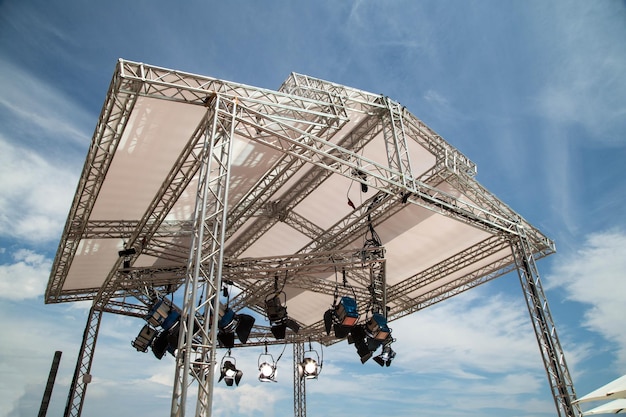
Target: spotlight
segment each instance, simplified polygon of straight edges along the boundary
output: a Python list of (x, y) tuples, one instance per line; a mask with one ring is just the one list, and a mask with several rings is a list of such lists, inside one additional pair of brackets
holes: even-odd
[[(298, 333), (300, 327), (298, 323), (288, 317), (286, 305), (286, 296), (284, 292), (271, 294), (266, 297), (265, 306), (266, 313), (271, 325), (271, 331), (276, 339), (284, 339), (286, 335), (286, 329), (289, 328), (296, 333)], [(281, 300), (281, 293), (285, 301)]]
[(367, 341), (367, 335), (362, 324), (354, 327), (351, 331), (348, 337), (348, 343), (355, 345), (358, 354), (363, 364), (372, 357), (372, 351), (373, 351)]
[(331, 309), (325, 312), (324, 317), (325, 328), (328, 335), (332, 326), (334, 328), (335, 336), (338, 338), (343, 338), (347, 336), (350, 330), (357, 322), (359, 317), (356, 299), (346, 296), (342, 296), (338, 304), (334, 305)]
[(319, 356), (316, 351), (311, 348), (311, 344), (309, 341), (309, 350), (304, 353), (304, 357), (302, 362), (298, 364), (298, 373), (301, 379), (303, 378), (308, 379), (317, 379), (321, 371), (322, 367), (322, 362), (320, 362)]
[(126, 249), (117, 252), (120, 257), (131, 256), (136, 254), (136, 251), (133, 247)]
[(221, 344), (225, 347), (230, 348), (234, 347), (234, 334), (236, 333), (241, 343), (246, 343), (256, 319), (248, 314), (236, 314), (231, 308), (226, 308), (226, 309), (219, 319), (218, 324), (219, 331), (218, 334), (218, 338)]
[[(381, 313), (374, 313), (370, 319), (364, 324), (353, 327), (348, 338), (348, 342), (354, 344), (362, 363), (364, 363), (371, 358), (374, 351), (382, 344), (389, 345), (393, 340), (391, 337), (391, 330), (387, 325), (387, 320)], [(395, 354), (389, 347), (389, 352), (381, 354), (381, 359), (384, 365), (388, 361), (389, 365)]]
[(273, 355), (269, 354), (267, 348), (267, 343), (265, 346), (265, 352), (260, 355), (258, 359), (258, 367), (260, 372), (259, 377), (259, 381), (264, 382), (276, 382), (277, 364), (274, 360)]
[(351, 327), (355, 325), (358, 320), (359, 316), (357, 308), (357, 304), (355, 298), (345, 296), (341, 298), (340, 303), (336, 307), (336, 314), (338, 318), (341, 325), (347, 327)]
[(179, 331), (180, 313), (176, 307), (161, 299), (152, 306), (149, 313), (144, 317), (147, 322), (154, 327), (161, 327), (163, 330), (156, 335), (151, 345), (153, 353), (158, 359), (162, 359), (166, 351), (174, 355), (177, 348)]
[(118, 252), (118, 256), (124, 258), (123, 263), (123, 269), (127, 269), (130, 268), (130, 258), (131, 256), (136, 254), (136, 250), (133, 247), (119, 251)]
[(391, 348), (391, 344), (385, 344), (387, 345), (383, 346), (383, 350), (381, 354), (377, 356), (373, 357), (374, 361), (381, 366), (387, 366), (391, 365), (391, 361), (396, 357), (396, 352), (394, 352)]
[(131, 345), (137, 349), (137, 351), (146, 352), (148, 348), (152, 343), (157, 334), (157, 330), (153, 328), (148, 325), (144, 325), (140, 332), (134, 341), (131, 342)]
[(168, 335), (168, 331), (162, 331), (157, 335), (152, 344), (152, 349), (153, 353), (158, 360), (162, 359), (168, 349), (169, 344)]
[(218, 382), (224, 380), (227, 386), (232, 386), (234, 382), (238, 386), (241, 379), (243, 375), (243, 371), (236, 369), (236, 361), (234, 357), (230, 356), (230, 349), (227, 353), (222, 359), (221, 365), (220, 376)]
[(387, 320), (382, 314), (378, 313), (374, 313), (370, 319), (365, 325), (365, 329), (369, 337), (382, 342), (390, 335), (391, 331), (387, 325)]
[(368, 192), (368, 184), (366, 183), (367, 179), (367, 175), (364, 171), (358, 170), (354, 170), (353, 173), (356, 177), (361, 180), (361, 190), (364, 194)]
[(168, 330), (174, 326), (180, 319), (180, 313), (175, 306), (168, 303), (163, 299), (161, 299), (152, 306), (148, 314), (144, 318), (148, 323), (154, 327), (161, 327), (165, 330)]
[(381, 366), (385, 366), (389, 367), (391, 363), (391, 361), (395, 358), (396, 354), (396, 352), (391, 349), (391, 344), (389, 343), (385, 345), (384, 344), (383, 349), (381, 354), (373, 358), (373, 360)]

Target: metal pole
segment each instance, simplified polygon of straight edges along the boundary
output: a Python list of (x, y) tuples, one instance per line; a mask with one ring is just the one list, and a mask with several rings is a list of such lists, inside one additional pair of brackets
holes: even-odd
[(38, 417), (44, 417), (46, 416), (54, 385), (62, 353), (61, 351), (56, 351), (53, 359), (47, 383), (42, 400), (41, 406), (39, 412)]

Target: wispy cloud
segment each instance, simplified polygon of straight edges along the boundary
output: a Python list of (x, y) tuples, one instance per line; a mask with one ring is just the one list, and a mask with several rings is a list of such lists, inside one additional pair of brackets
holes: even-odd
[(83, 144), (88, 143), (94, 123), (94, 115), (90, 113), (80, 106), (71, 98), (51, 84), (41, 80), (26, 69), (20, 67), (7, 60), (1, 60), (2, 75), (0, 79), (0, 113), (4, 121), (0, 133), (10, 137), (12, 133), (19, 134), (22, 142), (26, 138), (44, 148), (49, 147), (51, 138), (57, 146), (64, 142), (71, 144)]
[(626, 143), (626, 99), (626, 85), (623, 81), (623, 75), (626, 71), (626, 44), (613, 41), (624, 37), (624, 21), (626, 11), (622, 2), (609, 2), (600, 7), (590, 2), (580, 2), (574, 7), (568, 3), (560, 5), (541, 3), (534, 11), (539, 14), (549, 13), (554, 19), (548, 28), (538, 19), (533, 21), (542, 25), (535, 30), (551, 55), (543, 57), (549, 71), (546, 75), (544, 88), (537, 98), (537, 108), (538, 114), (555, 122), (584, 127), (587, 131), (587, 137), (598, 144), (614, 145)]
[(46, 242), (58, 238), (71, 203), (77, 180), (77, 174), (65, 166), (56, 166), (33, 150), (8, 143), (4, 137), (0, 136), (0, 235), (19, 239), (28, 242)]
[(21, 249), (12, 254), (13, 260), (13, 264), (0, 264), (0, 299), (20, 300), (38, 297), (44, 293), (46, 283), (52, 263), (51, 260), (42, 255), (29, 250)]
[(626, 335), (623, 331), (623, 319), (626, 315), (626, 306), (623, 301), (626, 293), (626, 234), (622, 231), (609, 231), (590, 235), (577, 251), (563, 255), (559, 259), (552, 272), (546, 279), (549, 288), (558, 289), (564, 293), (567, 299), (580, 303), (584, 306), (585, 311), (582, 325), (591, 331), (599, 334), (612, 344), (615, 354), (616, 366), (620, 369), (626, 369)]

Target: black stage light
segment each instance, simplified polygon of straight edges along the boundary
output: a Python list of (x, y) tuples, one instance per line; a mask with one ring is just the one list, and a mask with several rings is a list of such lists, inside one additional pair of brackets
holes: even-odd
[(119, 251), (118, 252), (118, 256), (121, 257), (131, 256), (136, 254), (136, 251), (133, 247)]
[(148, 348), (152, 343), (157, 334), (157, 330), (153, 328), (146, 324), (141, 330), (136, 339), (130, 344), (138, 350), (136, 351), (146, 352)]
[(281, 324), (272, 324), (271, 329), (270, 329), (272, 333), (275, 338), (281, 340), (281, 339), (285, 339), (286, 335), (286, 330), (287, 326), (285, 322)]
[(327, 335), (329, 334), (332, 327), (335, 333), (335, 337), (339, 338), (343, 338), (347, 337), (352, 327), (358, 322), (359, 316), (356, 299), (344, 295), (340, 300), (340, 301), (324, 314), (324, 322)]
[(156, 358), (160, 360), (164, 355), (168, 349), (169, 344), (168, 335), (168, 331), (162, 331), (157, 335), (152, 344), (152, 351)]
[(389, 367), (391, 363), (391, 361), (395, 358), (396, 354), (391, 348), (390, 343), (383, 346), (383, 349), (381, 354), (373, 358), (373, 360), (381, 366), (385, 366)]
[(271, 294), (266, 297), (265, 304), (265, 310), (271, 326), (271, 331), (276, 339), (284, 339), (286, 335), (286, 329), (289, 328), (296, 333), (298, 333), (300, 327), (298, 323), (288, 317), (286, 306), (281, 299), (281, 294), (286, 298), (284, 292), (281, 293)]
[(382, 314), (378, 313), (374, 313), (370, 319), (365, 325), (365, 329), (369, 337), (381, 342), (387, 339), (391, 332), (391, 331), (387, 325), (387, 320)]
[(353, 327), (348, 338), (348, 343), (354, 343), (362, 363), (365, 363), (372, 355), (372, 351), (369, 346), (367, 342), (368, 337), (364, 329), (363, 324)]
[(131, 256), (136, 254), (136, 250), (133, 247), (119, 251), (118, 252), (118, 256), (124, 258), (123, 263), (123, 269), (127, 269), (130, 268), (130, 258)]
[(246, 314), (236, 314), (232, 309), (227, 308), (222, 315), (218, 323), (219, 332), (218, 333), (218, 339), (224, 347), (230, 348), (234, 347), (234, 338), (235, 332), (241, 343), (246, 343), (255, 322), (255, 318)]
[(265, 301), (265, 307), (267, 316), (270, 322), (279, 322), (287, 317), (287, 311), (286, 306), (284, 306), (280, 297), (280, 294), (274, 294), (267, 297)]
[(218, 382), (224, 380), (227, 386), (232, 386), (234, 382), (238, 386), (241, 380), (243, 375), (243, 371), (236, 369), (236, 361), (234, 357), (230, 356), (230, 349), (227, 355), (222, 360), (220, 371), (220, 376)]

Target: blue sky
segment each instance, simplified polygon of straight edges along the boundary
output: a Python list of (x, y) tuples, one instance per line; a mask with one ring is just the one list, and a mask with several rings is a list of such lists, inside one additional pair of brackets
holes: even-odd
[[(55, 349), (64, 351), (48, 415), (62, 415), (89, 304), (43, 305), (43, 292), (89, 143), (118, 57), (276, 90), (291, 71), (386, 95), (400, 102), (478, 165), (478, 181), (557, 242), (558, 253), (538, 262), (550, 306), (579, 397), (626, 372), (626, 335), (624, 331), (626, 275), (626, 1), (328, 1), (306, 2), (278, 1), (111, 1), (107, 2), (0, 0), (0, 314), (5, 318), (0, 343), (0, 417), (36, 415)], [(416, 416), (553, 416), (555, 409), (517, 277), (514, 273), (393, 323), (397, 358), (389, 369), (369, 363), (361, 365), (352, 348), (343, 343), (324, 350), (325, 367), (319, 380), (307, 383), (307, 415)], [(106, 315), (103, 321), (83, 416), (168, 415), (174, 371), (173, 358), (159, 360), (137, 353), (129, 344), (143, 323), (135, 319)], [(283, 416), (292, 414), (291, 348), (280, 361), (278, 384), (262, 384), (256, 380), (256, 349), (244, 349), (236, 355), (245, 377), (238, 388), (215, 387), (214, 411), (219, 416)]]

